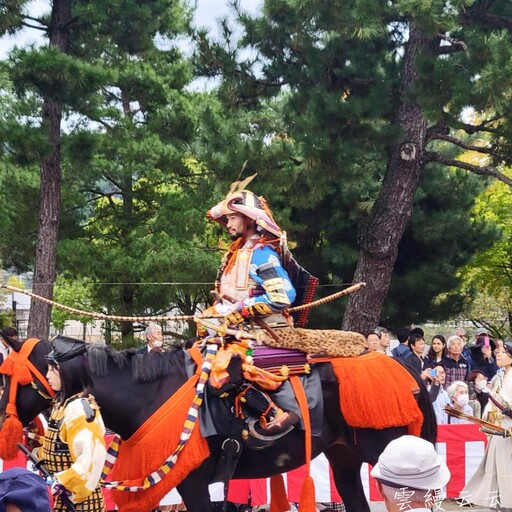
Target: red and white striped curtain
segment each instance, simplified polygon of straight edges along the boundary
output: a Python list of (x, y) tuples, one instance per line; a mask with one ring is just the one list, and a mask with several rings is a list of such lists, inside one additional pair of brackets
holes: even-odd
[[(479, 431), (479, 426), (470, 424), (468, 425), (440, 425), (438, 433), (437, 450), (440, 455), (444, 457), (451, 472), (451, 479), (446, 490), (447, 497), (451, 498), (458, 497), (461, 490), (476, 470), (484, 454), (487, 441), (487, 437)], [(237, 503), (246, 503), (250, 501), (253, 506), (267, 504), (269, 500), (270, 479), (252, 479), (231, 481), (228, 500)], [(311, 472), (315, 482), (316, 502), (337, 502), (342, 501), (336, 490), (329, 465), (325, 456), (321, 455), (312, 461)], [(298, 502), (300, 498), (300, 492), (305, 475), (305, 468), (302, 467), (285, 474), (284, 479), (290, 502)], [(373, 479), (369, 473), (371, 468), (365, 463), (361, 470), (361, 476), (366, 495), (370, 501), (382, 501)], [(16, 459), (9, 461), (0, 461), (0, 471), (6, 470), (13, 467), (25, 467), (32, 469), (31, 465), (20, 452)], [(181, 503), (181, 498), (175, 489), (162, 499), (161, 506)], [(215, 484), (210, 486), (210, 493), (213, 501), (223, 501), (223, 484)], [(115, 509), (109, 491), (104, 491), (109, 511)]]

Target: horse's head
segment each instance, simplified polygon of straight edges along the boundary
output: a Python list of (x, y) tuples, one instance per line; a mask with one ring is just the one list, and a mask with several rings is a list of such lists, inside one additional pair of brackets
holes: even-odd
[(10, 353), (0, 368), (0, 372), (6, 376), (4, 393), (0, 401), (0, 457), (8, 460), (15, 457), (17, 452), (17, 442), (21, 442), (22, 428), (35, 418), (38, 414), (49, 406), (54, 394), (46, 379), (47, 365), (45, 357), (51, 349), (50, 342), (31, 338), (22, 342), (1, 334), (11, 349)]

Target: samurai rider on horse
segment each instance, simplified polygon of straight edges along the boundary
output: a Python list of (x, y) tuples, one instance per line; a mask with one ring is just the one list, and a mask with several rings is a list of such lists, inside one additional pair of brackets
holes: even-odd
[(264, 199), (244, 188), (254, 176), (242, 182), (234, 182), (226, 198), (207, 212), (208, 217), (226, 227), (232, 242), (222, 261), (217, 274), (214, 295), (217, 301), (200, 316), (205, 319), (211, 315), (224, 315), (222, 322), (214, 324), (205, 322), (209, 328), (201, 327), (201, 317), (198, 323), (200, 337), (223, 337), (222, 346), (218, 352), (210, 374), (210, 390), (221, 397), (235, 396), (236, 414), (243, 419), (247, 417), (259, 418), (258, 433), (261, 439), (275, 439), (289, 432), (300, 419), (295, 412), (283, 410), (273, 402), (266, 391), (276, 391), (287, 377), (272, 374), (251, 364), (253, 349), (252, 341), (246, 332), (255, 334), (259, 330), (272, 331), (281, 327), (290, 327), (294, 321), (286, 311), (296, 300), (296, 290), (281, 260), (282, 250), (286, 248), (286, 235), (276, 223)]

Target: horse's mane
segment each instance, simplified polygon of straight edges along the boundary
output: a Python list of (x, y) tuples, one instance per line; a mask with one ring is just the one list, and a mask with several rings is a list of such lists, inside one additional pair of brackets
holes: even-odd
[(149, 353), (145, 351), (141, 353), (139, 349), (131, 348), (118, 351), (109, 346), (102, 343), (90, 343), (87, 348), (89, 368), (92, 375), (101, 376), (105, 376), (108, 372), (108, 361), (111, 360), (115, 366), (122, 370), (126, 368), (132, 373), (132, 378), (134, 383), (139, 383), (152, 382), (172, 374), (181, 375), (185, 376), (184, 351), (180, 348), (160, 353)]

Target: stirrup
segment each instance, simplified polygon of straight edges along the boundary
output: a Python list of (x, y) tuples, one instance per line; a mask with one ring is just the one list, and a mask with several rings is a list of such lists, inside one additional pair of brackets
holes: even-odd
[(272, 441), (280, 438), (292, 431), (295, 425), (299, 421), (299, 417), (294, 412), (283, 412), (280, 416), (268, 423), (266, 427), (261, 427), (258, 419), (252, 418), (247, 420), (248, 429), (251, 436), (257, 439), (265, 441)]

